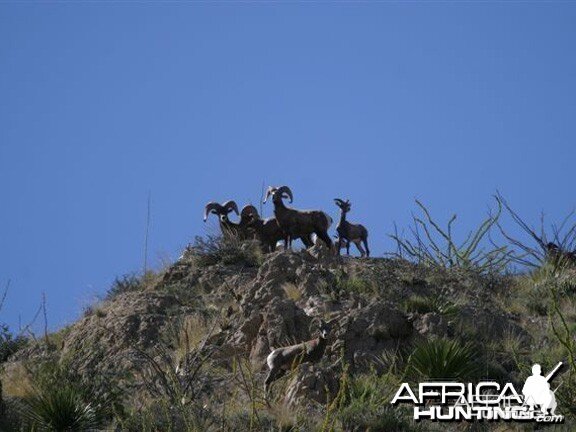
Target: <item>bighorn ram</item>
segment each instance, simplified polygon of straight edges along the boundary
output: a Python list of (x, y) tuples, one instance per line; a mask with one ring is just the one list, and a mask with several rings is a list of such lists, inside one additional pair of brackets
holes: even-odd
[[(247, 239), (253, 237), (248, 228), (249, 222), (253, 220), (254, 217), (259, 217), (256, 208), (251, 205), (246, 205), (239, 214), (237, 203), (231, 200), (221, 204), (212, 201), (206, 205), (204, 215), (204, 221), (205, 223), (210, 213), (218, 216), (222, 234), (226, 236), (236, 236), (241, 239)], [(234, 212), (238, 215), (240, 215), (240, 221), (236, 223), (230, 221), (228, 215), (230, 212)]]
[[(311, 236), (313, 232), (330, 247), (332, 247), (332, 243), (328, 233), (328, 229), (332, 223), (332, 219), (326, 213), (317, 210), (303, 211), (290, 208), (285, 206), (282, 198), (289, 198), (291, 204), (293, 200), (293, 195), (289, 187), (285, 186), (277, 187), (270, 186), (267, 191), (266, 196), (263, 202), (265, 204), (271, 195), (274, 206), (274, 213), (280, 227), (285, 232), (285, 249), (291, 248), (292, 240), (296, 238), (308, 239), (305, 241), (306, 247), (312, 246)], [(310, 245), (306, 244), (309, 239)]]
[[(349, 256), (350, 242), (354, 243), (359, 251), (362, 257), (367, 256), (369, 257), (370, 253), (367, 240), (368, 235), (368, 231), (362, 224), (352, 224), (346, 220), (346, 214), (351, 210), (351, 204), (348, 200), (344, 201), (336, 197), (334, 200), (336, 204), (340, 209), (340, 220), (337, 226), (338, 238), (338, 242), (336, 248), (338, 256), (344, 241), (347, 253)], [(363, 241), (366, 251), (362, 248), (361, 242)]]
[(270, 386), (273, 381), (280, 378), (288, 371), (296, 365), (306, 362), (317, 362), (323, 357), (330, 328), (324, 321), (320, 321), (320, 334), (314, 339), (298, 344), (274, 349), (267, 357), (266, 362), (269, 368), (269, 372), (265, 381), (265, 391), (268, 392)]

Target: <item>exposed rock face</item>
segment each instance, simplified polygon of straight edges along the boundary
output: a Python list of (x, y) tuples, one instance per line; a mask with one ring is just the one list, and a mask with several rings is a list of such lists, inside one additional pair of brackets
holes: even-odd
[(264, 361), (266, 357), (274, 348), (289, 345), (310, 339), (310, 335), (309, 326), (311, 318), (305, 314), (303, 310), (297, 307), (292, 300), (275, 298), (264, 308), (262, 322), (255, 341), (252, 347), (250, 355), (250, 359), (253, 364), (265, 366)]
[[(330, 323), (331, 330), (324, 358), (316, 364), (305, 363), (298, 366), (284, 383), (286, 403), (298, 405), (310, 399), (323, 405), (337, 393), (342, 364), (348, 365), (351, 372), (360, 372), (374, 366), (374, 360), (385, 352), (410, 346), (415, 340), (432, 337), (452, 337), (457, 330), (452, 319), (438, 312), (406, 313), (403, 305), (408, 296), (425, 296), (442, 291), (450, 298), (460, 297), (463, 303), (456, 315), (460, 325), (469, 325), (482, 332), (492, 332), (497, 335), (508, 329), (529, 338), (512, 317), (499, 310), (485, 293), (481, 293), (482, 283), (478, 278), (432, 271), (401, 261), (378, 259), (360, 260), (328, 256), (319, 258), (307, 252), (276, 252), (268, 255), (260, 266), (226, 265), (196, 265), (186, 254), (148, 289), (124, 293), (100, 305), (69, 328), (58, 355), (69, 360), (78, 372), (87, 376), (112, 374), (118, 376), (132, 373), (137, 367), (132, 358), (135, 350), (153, 351), (166, 337), (175, 320), (192, 315), (203, 314), (215, 322), (212, 331), (206, 333), (205, 348), (211, 352), (210, 364), (230, 371), (235, 360), (242, 359), (250, 363), (258, 381), (263, 381), (266, 368), (265, 359), (272, 349), (309, 340), (318, 334), (317, 318)], [(232, 383), (222, 380), (214, 391), (231, 392)], [(35, 357), (34, 351), (28, 349), (28, 356)]]
[(311, 364), (303, 364), (298, 369), (294, 377), (290, 379), (286, 390), (285, 401), (288, 405), (295, 405), (305, 403), (308, 399), (323, 405), (334, 398), (338, 392), (339, 388), (339, 380), (338, 382), (339, 370), (333, 367), (323, 368), (317, 365)]
[(417, 316), (414, 322), (414, 326), (418, 333), (425, 336), (446, 337), (452, 336), (452, 332), (445, 318), (440, 314), (434, 312), (430, 312), (420, 316)]
[(350, 310), (346, 313), (342, 313), (337, 322), (338, 326), (334, 335), (335, 341), (331, 348), (332, 353), (336, 354), (343, 352), (345, 360), (354, 365), (360, 359), (368, 359), (372, 356), (381, 352), (386, 349), (394, 349), (402, 339), (405, 343), (411, 337), (413, 329), (406, 315), (398, 310), (390, 303), (377, 300), (364, 307)]
[(144, 350), (153, 347), (162, 338), (162, 334), (166, 326), (174, 315), (185, 313), (187, 308), (182, 308), (175, 296), (151, 292), (131, 292), (118, 296), (114, 301), (102, 305), (72, 326), (63, 344), (61, 354), (63, 358), (71, 359), (71, 366), (76, 368), (78, 372), (90, 374), (128, 371), (131, 367), (131, 355), (135, 348)]

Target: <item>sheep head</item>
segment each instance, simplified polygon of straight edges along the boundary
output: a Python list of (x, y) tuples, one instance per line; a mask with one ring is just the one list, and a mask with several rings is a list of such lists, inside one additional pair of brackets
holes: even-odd
[(270, 196), (272, 196), (273, 200), (276, 199), (288, 198), (292, 204), (293, 200), (293, 196), (292, 192), (288, 186), (284, 186), (278, 187), (269, 186), (265, 198), (263, 202), (265, 204)]
[(349, 200), (343, 201), (342, 199), (336, 198), (334, 200), (336, 204), (341, 210), (345, 212), (349, 212), (351, 208), (351, 204)]
[(251, 205), (247, 205), (242, 208), (242, 209), (240, 213), (241, 222), (242, 221), (248, 222), (260, 219), (260, 217), (258, 212), (255, 206)]
[(203, 219), (205, 223), (209, 214), (214, 214), (219, 215), (223, 213), (223, 207), (221, 204), (214, 202), (210, 202), (205, 206), (204, 217)]
[(227, 216), (230, 212), (234, 211), (238, 216), (239, 214), (237, 204), (233, 200), (229, 200), (222, 204), (215, 202), (210, 202), (206, 205), (204, 213), (204, 221), (205, 223), (209, 214), (215, 214), (219, 216), (221, 220), (227, 220)]

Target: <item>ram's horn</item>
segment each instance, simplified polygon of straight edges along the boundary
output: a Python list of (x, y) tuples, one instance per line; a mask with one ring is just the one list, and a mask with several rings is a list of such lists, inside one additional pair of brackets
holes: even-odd
[(226, 201), (223, 205), (223, 207), (226, 213), (231, 213), (229, 212), (233, 211), (237, 214), (235, 215), (239, 215), (239, 212), (237, 204), (232, 200), (228, 200), (230, 201)]
[(293, 201), (293, 196), (292, 192), (288, 186), (280, 186), (282, 187), (278, 188), (276, 192), (282, 194), (283, 198), (284, 193), (287, 195), (291, 204)]
[(277, 189), (276, 187), (270, 186), (269, 186), (266, 193), (265, 198), (263, 201), (263, 204), (267, 204), (266, 203), (268, 199)]
[(345, 204), (345, 203), (342, 199), (336, 198), (334, 198), (334, 201), (338, 204), (336, 205), (341, 206)]
[(207, 218), (210, 213), (218, 214), (222, 212), (224, 210), (222, 206), (218, 203), (214, 202), (210, 202), (206, 205), (204, 215), (204, 222), (206, 222)]

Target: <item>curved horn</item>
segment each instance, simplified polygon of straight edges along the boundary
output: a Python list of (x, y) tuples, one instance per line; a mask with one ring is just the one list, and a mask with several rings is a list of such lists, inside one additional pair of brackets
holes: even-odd
[(338, 206), (344, 205), (345, 203), (342, 199), (336, 198), (334, 198), (334, 200)]
[(206, 222), (207, 218), (210, 213), (218, 214), (222, 212), (223, 211), (223, 207), (218, 203), (214, 202), (210, 202), (206, 205), (204, 213), (204, 222)]
[(263, 204), (265, 204), (270, 196), (276, 191), (276, 188), (272, 186), (269, 186), (266, 193), (265, 198), (263, 201)]
[(223, 205), (223, 208), (226, 213), (231, 213), (229, 212), (233, 211), (237, 214), (235, 215), (239, 215), (239, 212), (237, 204), (232, 200), (228, 200), (230, 201), (226, 201)]
[(277, 193), (281, 193), (283, 197), (284, 192), (288, 197), (290, 199), (290, 203), (294, 202), (293, 201), (293, 196), (292, 192), (288, 186), (281, 186), (281, 187), (277, 189)]
[(250, 218), (259, 219), (259, 214), (256, 208), (252, 205), (247, 205), (242, 208), (240, 215), (241, 219), (242, 220)]

